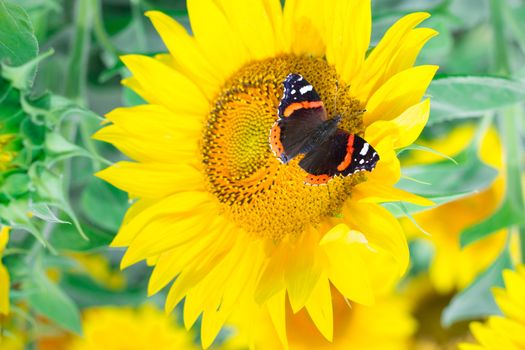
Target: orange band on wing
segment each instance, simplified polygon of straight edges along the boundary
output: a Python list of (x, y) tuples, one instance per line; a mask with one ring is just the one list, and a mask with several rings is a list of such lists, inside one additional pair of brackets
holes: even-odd
[(313, 175), (309, 174), (306, 178), (304, 182), (305, 182), (305, 184), (315, 185), (319, 185), (328, 183), (332, 178), (332, 176), (326, 175)]
[(304, 101), (302, 102), (296, 102), (289, 105), (284, 111), (284, 117), (287, 117), (291, 115), (294, 111), (305, 108), (307, 109), (310, 108), (316, 108), (324, 106), (322, 101), (314, 101), (312, 102)]
[(354, 150), (353, 148), (354, 138), (354, 134), (350, 134), (348, 138), (347, 145), (346, 155), (343, 161), (338, 165), (337, 170), (339, 171), (343, 171), (350, 166), (350, 165), (352, 161), (352, 155)]
[(269, 142), (272, 150), (277, 157), (281, 157), (282, 153), (283, 153), (284, 149), (280, 140), (280, 136), (281, 130), (277, 122), (271, 127)]

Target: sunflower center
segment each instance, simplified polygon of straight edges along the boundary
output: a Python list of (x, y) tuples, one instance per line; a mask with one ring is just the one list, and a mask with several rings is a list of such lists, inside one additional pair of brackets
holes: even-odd
[(361, 133), (364, 129), (359, 111), (363, 109), (362, 104), (348, 94), (348, 87), (339, 82), (335, 69), (323, 59), (303, 56), (282, 56), (248, 64), (227, 81), (217, 98), (210, 113), (204, 134), (202, 148), (202, 160), (207, 177), (209, 190), (217, 197), (225, 214), (229, 216), (248, 233), (278, 241), (287, 236), (300, 234), (309, 225), (318, 225), (325, 216), (337, 216), (345, 199), (350, 195), (352, 186), (364, 180), (360, 173), (346, 177), (337, 177), (324, 186), (311, 186), (303, 184), (307, 173), (297, 165), (301, 155), (285, 166), (276, 159), (270, 149), (268, 141), (270, 129), (277, 118), (277, 108), (283, 93), (283, 81), (289, 73), (299, 73), (312, 84), (321, 97), (330, 117), (337, 115), (346, 116), (340, 124), (341, 128), (352, 133)]

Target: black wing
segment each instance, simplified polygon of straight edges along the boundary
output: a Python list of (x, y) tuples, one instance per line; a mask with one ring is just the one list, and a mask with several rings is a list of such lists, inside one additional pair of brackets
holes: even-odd
[(319, 102), (322, 104), (320, 96), (318, 94), (311, 84), (299, 74), (291, 73), (286, 78), (283, 83), (284, 89), (283, 95), (278, 108), (278, 115), (279, 119), (289, 116), (290, 114), (286, 115), (286, 110), (290, 111), (290, 106), (294, 104), (313, 103)]
[(299, 74), (289, 74), (283, 83), (284, 88), (283, 96), (278, 108), (278, 119), (272, 127), (270, 131), (269, 143), (273, 152), (283, 163), (287, 163), (301, 152), (309, 134), (327, 119), (326, 111), (319, 96), (311, 84)]
[(370, 171), (374, 169), (379, 157), (377, 153), (370, 144), (360, 137), (354, 134), (350, 134), (338, 128), (337, 132), (326, 141), (305, 155), (305, 156), (299, 163), (300, 167), (309, 174), (304, 182), (311, 184), (325, 184), (335, 176), (339, 175), (346, 176), (361, 171)]

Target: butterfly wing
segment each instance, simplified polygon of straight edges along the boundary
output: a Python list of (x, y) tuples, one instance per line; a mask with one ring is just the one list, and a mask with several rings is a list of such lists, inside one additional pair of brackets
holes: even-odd
[(275, 155), (284, 163), (286, 163), (302, 152), (303, 147), (307, 140), (308, 135), (327, 119), (327, 114), (322, 102), (318, 94), (310, 83), (300, 75), (292, 73), (288, 75), (283, 83), (284, 87), (283, 96), (278, 108), (278, 119), (271, 128), (269, 139), (270, 146)]
[(314, 185), (325, 184), (335, 176), (339, 175), (346, 176), (361, 171), (372, 171), (375, 167), (378, 160), (379, 156), (373, 147), (363, 139), (357, 135), (348, 133), (338, 128), (337, 132), (326, 141), (305, 155), (305, 157), (299, 162), (299, 166), (308, 173), (305, 183)]

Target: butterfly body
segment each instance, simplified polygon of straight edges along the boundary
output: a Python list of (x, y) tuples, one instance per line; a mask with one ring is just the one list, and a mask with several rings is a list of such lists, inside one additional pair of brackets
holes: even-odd
[(269, 142), (272, 150), (278, 159), (285, 164), (303, 153), (304, 157), (300, 160), (299, 165), (307, 174), (305, 183), (314, 185), (325, 184), (336, 176), (347, 176), (360, 171), (372, 171), (380, 157), (370, 144), (357, 135), (349, 133), (339, 128), (342, 116), (328, 117), (322, 101), (312, 85), (301, 76), (297, 74), (290, 74), (283, 83), (284, 91), (278, 110), (278, 118), (270, 130)]

